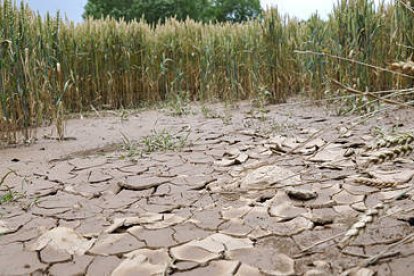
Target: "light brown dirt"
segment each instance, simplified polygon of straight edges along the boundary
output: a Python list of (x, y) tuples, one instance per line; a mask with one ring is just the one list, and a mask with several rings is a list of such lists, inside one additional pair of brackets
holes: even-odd
[[(412, 242), (414, 207), (412, 184), (414, 163), (410, 152), (379, 164), (372, 164), (368, 161), (387, 149), (365, 150), (375, 141), (374, 128), (387, 132), (397, 128), (399, 133), (413, 132), (412, 110), (396, 110), (381, 112), (376, 116), (362, 122), (356, 117), (337, 117), (325, 108), (293, 103), (267, 107), (269, 113), (263, 114), (246, 102), (230, 110), (217, 105), (208, 106), (219, 118), (205, 118), (197, 105), (192, 106), (193, 114), (174, 118), (164, 111), (147, 111), (132, 113), (126, 118), (110, 115), (68, 121), (66, 135), (77, 139), (61, 142), (41, 138), (33, 145), (0, 150), (0, 178), (10, 170), (17, 172), (8, 176), (0, 187), (0, 197), (12, 191), (16, 199), (0, 204), (0, 275), (296, 275), (414, 275)], [(159, 132), (164, 129), (171, 134), (189, 134), (185, 146), (172, 151), (137, 154), (143, 146), (141, 141), (155, 130)], [(360, 176), (398, 183), (387, 188), (353, 181)], [(38, 129), (38, 138), (50, 133), (51, 128)], [(123, 133), (129, 140), (129, 150), (122, 141)]]

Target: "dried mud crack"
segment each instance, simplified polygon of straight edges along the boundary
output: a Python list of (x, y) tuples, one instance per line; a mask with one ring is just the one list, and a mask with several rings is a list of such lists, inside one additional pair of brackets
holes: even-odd
[[(201, 113), (180, 117), (171, 117), (161, 112), (147, 111), (126, 120), (115, 117), (91, 118), (87, 121), (73, 120), (69, 122), (72, 140), (61, 142), (45, 139), (27, 148), (7, 149), (0, 151), (0, 194), (2, 198), (0, 209), (0, 275), (291, 275), (414, 275), (413, 227), (414, 215), (413, 187), (414, 165), (412, 157), (413, 125), (409, 111), (383, 112), (381, 122), (372, 117), (359, 124), (356, 117), (332, 117), (319, 108), (306, 106), (299, 108), (288, 105), (270, 106), (265, 120), (248, 117), (250, 105), (241, 102), (238, 107), (225, 113), (231, 113), (231, 122), (218, 118), (204, 118)], [(154, 129), (164, 129), (162, 141), (173, 143), (165, 150), (141, 151)], [(179, 133), (183, 129), (190, 131), (183, 144), (178, 148), (165, 133)], [(374, 135), (372, 129), (380, 126), (387, 135)], [(401, 128), (392, 132), (397, 117)], [(128, 134), (128, 148), (120, 133)], [(286, 122), (283, 126), (275, 127), (275, 122)], [(224, 108), (215, 106), (219, 113)]]

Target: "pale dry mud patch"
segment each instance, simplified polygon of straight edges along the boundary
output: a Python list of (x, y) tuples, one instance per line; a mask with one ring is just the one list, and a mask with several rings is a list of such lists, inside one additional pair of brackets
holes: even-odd
[[(179, 117), (170, 116), (164, 111), (145, 111), (130, 114), (127, 118), (114, 115), (68, 120), (67, 135), (76, 139), (61, 142), (41, 138), (34, 145), (0, 150), (0, 177), (13, 170), (0, 187), (1, 197), (12, 191), (16, 199), (0, 204), (0, 275), (309, 275), (414, 275), (413, 235), (414, 213), (413, 193), (410, 189), (414, 172), (410, 134), (413, 129), (412, 110), (382, 111), (374, 117), (362, 120), (356, 116), (340, 117), (323, 108), (292, 102), (268, 107), (268, 113), (257, 111), (248, 103), (240, 103), (231, 109), (216, 105), (207, 106), (215, 115), (201, 112), (201, 105), (192, 105), (192, 114)], [(174, 135), (187, 133), (183, 145), (167, 151), (141, 152), (145, 147), (144, 139), (155, 132), (170, 134), (163, 142), (172, 142)], [(38, 138), (50, 132), (50, 128), (38, 129)]]

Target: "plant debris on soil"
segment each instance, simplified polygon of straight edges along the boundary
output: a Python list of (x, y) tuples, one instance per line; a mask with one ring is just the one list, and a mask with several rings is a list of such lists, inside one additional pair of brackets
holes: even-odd
[[(4, 149), (0, 151), (0, 196), (17, 195), (0, 203), (0, 275), (46, 274), (51, 275), (331, 275), (414, 275), (414, 231), (413, 224), (414, 212), (413, 189), (414, 163), (412, 157), (413, 123), (411, 110), (389, 108), (378, 112), (376, 116), (333, 116), (325, 109), (298, 103), (290, 103), (266, 107), (268, 111), (264, 116), (251, 116), (251, 105), (243, 102), (229, 110), (217, 105), (207, 107), (218, 114), (226, 114), (227, 121), (221, 116), (204, 116), (200, 106), (191, 108), (199, 110), (176, 118), (161, 111), (144, 111), (125, 118), (107, 116), (69, 120), (67, 127), (68, 136), (76, 138), (60, 142), (44, 138), (29, 146)], [(176, 146), (176, 133), (186, 137)], [(38, 129), (40, 136), (48, 134), (49, 128)]]

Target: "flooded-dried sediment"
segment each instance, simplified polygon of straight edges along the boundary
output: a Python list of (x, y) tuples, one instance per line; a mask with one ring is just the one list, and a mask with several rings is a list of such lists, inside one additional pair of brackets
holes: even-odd
[[(12, 170), (0, 187), (3, 201), (0, 207), (0, 275), (50, 274), (55, 275), (277, 275), (371, 275), (414, 275), (412, 236), (413, 232), (413, 193), (410, 189), (414, 173), (412, 155), (412, 111), (406, 110), (383, 112), (374, 118), (367, 119), (332, 116), (321, 108), (289, 104), (268, 107), (269, 112), (254, 109), (248, 104), (241, 103), (238, 108), (229, 110), (212, 105), (214, 116), (194, 106), (194, 114), (174, 118), (163, 112), (147, 111), (125, 116), (111, 116), (68, 121), (68, 135), (77, 139), (63, 142), (41, 139), (33, 146), (0, 150), (0, 177)], [(39, 130), (39, 137), (50, 131), (46, 128)], [(160, 150), (162, 143), (170, 145), (167, 151)]]

